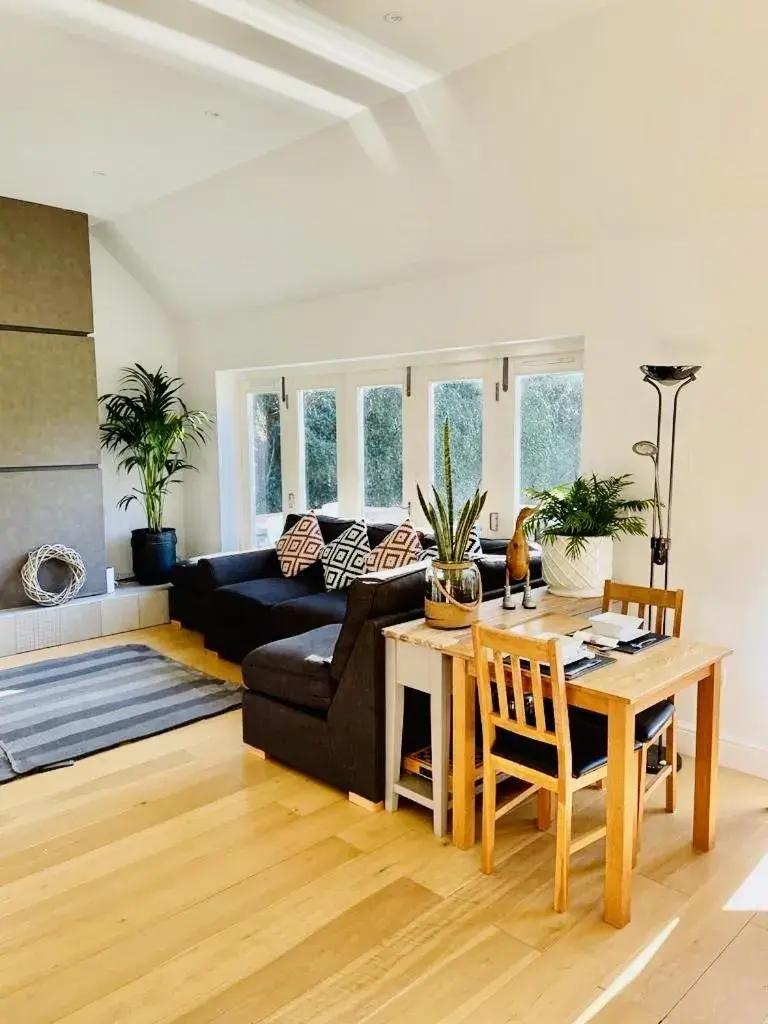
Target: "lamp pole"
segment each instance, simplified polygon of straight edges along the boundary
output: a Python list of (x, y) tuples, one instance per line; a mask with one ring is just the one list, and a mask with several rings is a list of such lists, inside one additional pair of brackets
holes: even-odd
[(653, 534), (651, 541), (650, 586), (654, 586), (656, 567), (664, 567), (664, 588), (669, 588), (669, 555), (671, 544), (671, 532), (678, 407), (679, 396), (683, 388), (694, 382), (701, 367), (692, 365), (678, 366), (642, 365), (643, 381), (653, 387), (657, 395), (657, 419), (656, 442), (639, 442), (632, 448), (639, 454), (650, 455), (655, 461), (656, 479), (658, 479), (658, 462), (661, 452), (664, 402), (662, 389), (674, 389), (669, 458), (669, 472), (666, 503), (666, 530), (663, 522), (661, 497), (658, 492), (658, 484), (655, 485), (655, 501)]

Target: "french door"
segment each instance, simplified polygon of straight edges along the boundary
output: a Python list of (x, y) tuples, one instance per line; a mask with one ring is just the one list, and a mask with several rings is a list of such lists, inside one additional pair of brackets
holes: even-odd
[(409, 497), (412, 511), (420, 524), (425, 526), (415, 487), (417, 480), (426, 496), (434, 483), (442, 492), (444, 485), (443, 454), (443, 434), (446, 422), (450, 431), (455, 506), (460, 506), (479, 487), (489, 493), (479, 526), (483, 534), (503, 534), (513, 516), (512, 504), (513, 484), (512, 459), (508, 459), (509, 471), (504, 473), (501, 439), (510, 439), (514, 426), (510, 402), (502, 400), (498, 360), (486, 360), (415, 368), (412, 372), (412, 397), (409, 402), (410, 435), (414, 440), (413, 472)]
[(578, 473), (580, 457), (582, 376), (579, 353), (530, 354), (474, 359), (446, 353), (446, 360), (385, 367), (340, 367), (330, 374), (319, 368), (286, 368), (286, 376), (245, 378), (240, 394), (247, 412), (239, 435), (242, 448), (237, 520), (240, 546), (271, 544), (280, 531), (286, 512), (313, 509), (327, 514), (398, 523), (408, 514), (422, 527), (427, 526), (417, 497), (416, 484), (429, 496), (433, 484), (444, 490), (442, 439), (445, 422), (450, 428), (455, 502), (458, 508), (478, 487), (489, 492), (479, 525), (482, 536), (510, 536), (527, 488), (542, 489), (571, 481)]

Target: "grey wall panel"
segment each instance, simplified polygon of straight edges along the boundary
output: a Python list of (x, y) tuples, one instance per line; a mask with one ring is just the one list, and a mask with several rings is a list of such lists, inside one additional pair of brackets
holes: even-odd
[(46, 466), (94, 464), (99, 463), (97, 382), (93, 339), (87, 337), (4, 331), (0, 331), (0, 467)]
[[(0, 472), (0, 607), (12, 607), (29, 603), (21, 588), (19, 572), (27, 553), (43, 543), (62, 543), (79, 551), (85, 562), (88, 576), (81, 596), (104, 592), (106, 566), (101, 474), (97, 467), (79, 470), (67, 469), (57, 470)], [(48, 579), (42, 578), (43, 585), (48, 586)]]
[(88, 218), (84, 214), (0, 197), (0, 324), (89, 333), (93, 328)]

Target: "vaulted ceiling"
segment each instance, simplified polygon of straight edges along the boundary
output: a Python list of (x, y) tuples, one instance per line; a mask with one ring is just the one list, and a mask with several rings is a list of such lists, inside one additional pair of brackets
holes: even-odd
[[(100, 231), (178, 312), (187, 315), (374, 283), (404, 273), (418, 256), (420, 233), (437, 229), (426, 209), (423, 224), (403, 196), (407, 238), (400, 257), (395, 252), (370, 270), (355, 265), (354, 248), (344, 247), (344, 238), (364, 239), (367, 213), (380, 191), (392, 201), (392, 140), (402, 129), (404, 108), (417, 131), (414, 161), (407, 172), (418, 177), (439, 151), (439, 136), (451, 119), (452, 90), (443, 86), (450, 73), (610, 4), (613, 0), (308, 0), (303, 5), (286, 0), (0, 0), (0, 194), (87, 211)], [(310, 232), (314, 246), (334, 248), (334, 225), (341, 241), (337, 259), (317, 254), (309, 266), (301, 259)], [(391, 230), (402, 233), (402, 219)]]

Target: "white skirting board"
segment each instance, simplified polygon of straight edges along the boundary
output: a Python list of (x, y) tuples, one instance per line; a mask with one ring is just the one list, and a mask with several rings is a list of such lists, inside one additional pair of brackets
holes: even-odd
[(8, 656), (40, 649), (163, 624), (169, 622), (168, 586), (144, 587), (124, 583), (112, 593), (77, 599), (59, 607), (47, 608), (29, 607), (0, 610), (0, 657)]
[[(757, 747), (739, 742), (721, 734), (719, 763), (723, 767), (729, 768), (761, 778), (768, 779), (768, 748)], [(678, 730), (678, 741), (680, 754), (695, 756), (695, 729), (690, 723), (680, 723)]]

